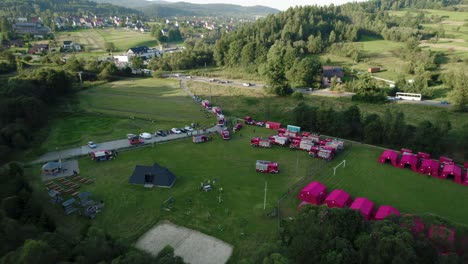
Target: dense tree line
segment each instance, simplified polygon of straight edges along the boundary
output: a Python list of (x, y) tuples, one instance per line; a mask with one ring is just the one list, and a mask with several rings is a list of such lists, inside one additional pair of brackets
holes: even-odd
[[(434, 154), (441, 154), (447, 151), (446, 144), (451, 127), (451, 123), (445, 119), (441, 118), (433, 122), (426, 120), (422, 121), (415, 125), (408, 124), (403, 113), (399, 111), (394, 111), (387, 109), (382, 116), (375, 114), (362, 114), (358, 106), (352, 106), (343, 111), (337, 111), (332, 108), (321, 108), (309, 106), (301, 102), (292, 111), (294, 123), (306, 130), (318, 132), (324, 134), (368, 143), (397, 149), (406, 147)], [(468, 142), (459, 142), (461, 148), (468, 149)]]
[(1, 203), (0, 214), (0, 257), (0, 263), (10, 264), (17, 263), (36, 263), (40, 264), (65, 262), (84, 263), (112, 263), (116, 264), (131, 263), (137, 264), (152, 263), (183, 264), (183, 259), (175, 256), (172, 248), (166, 248), (155, 258), (118, 241), (111, 237), (99, 228), (85, 225), (79, 230), (75, 230), (79, 237), (72, 236), (73, 232), (63, 233), (64, 227), (59, 228), (63, 221), (57, 223), (44, 207), (51, 206), (41, 194), (35, 194), (25, 175), (21, 166), (16, 163), (11, 163), (0, 167), (0, 199)]

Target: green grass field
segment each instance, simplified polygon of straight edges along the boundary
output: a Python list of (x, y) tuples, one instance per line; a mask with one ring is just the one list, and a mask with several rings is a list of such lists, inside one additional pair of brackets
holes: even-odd
[(132, 30), (121, 28), (106, 28), (104, 29), (84, 29), (75, 31), (59, 32), (56, 37), (59, 44), (63, 42), (61, 41), (70, 40), (81, 44), (84, 46), (85, 52), (79, 53), (77, 54), (86, 54), (95, 56), (105, 53), (105, 42), (113, 42), (117, 50), (114, 52), (123, 52), (132, 47), (141, 46), (145, 45), (151, 47), (155, 46), (157, 44), (156, 40), (147, 33), (140, 33)]
[(177, 81), (172, 80), (147, 78), (149, 79), (132, 79), (115, 82), (87, 89), (78, 94), (79, 105), (74, 106), (80, 110), (80, 114), (76, 114), (57, 119), (50, 125), (51, 129), (48, 139), (43, 144), (44, 148), (50, 151), (56, 148), (63, 149), (83, 145), (90, 140), (98, 142), (113, 140), (122, 138), (129, 133), (139, 134), (144, 131), (153, 133), (157, 130), (167, 130), (173, 127), (178, 127), (196, 123), (203, 125), (208, 125), (215, 122), (213, 116), (204, 112), (196, 102), (182, 91)]
[[(278, 200), (290, 189), (290, 194), (280, 205), (282, 217), (294, 217), (299, 200), (295, 198), (302, 187), (314, 180), (323, 182), (329, 190), (340, 188), (349, 192), (352, 197), (363, 196), (370, 198), (378, 205), (386, 204), (393, 205), (404, 213), (423, 214), (429, 213), (441, 216), (461, 224), (468, 224), (468, 211), (460, 210), (468, 197), (467, 187), (458, 185), (452, 182), (429, 178), (412, 172), (376, 163), (382, 150), (358, 144), (347, 145), (348, 150), (341, 154), (331, 163), (309, 157), (306, 152), (277, 147), (270, 149), (253, 148), (249, 144), (250, 136), (267, 135), (272, 132), (265, 128), (245, 127), (229, 141), (222, 140), (220, 136), (215, 134), (213, 141), (202, 144), (193, 144), (189, 139), (157, 145), (136, 150), (121, 152), (118, 158), (112, 161), (97, 163), (85, 158), (79, 159), (81, 176), (93, 178), (95, 183), (81, 187), (81, 191), (90, 191), (94, 199), (105, 201), (106, 207), (93, 223), (128, 243), (133, 243), (140, 236), (160, 220), (167, 220), (215, 236), (235, 246), (234, 254), (230, 262), (235, 264), (241, 259), (251, 257), (262, 243), (276, 239), (278, 234), (278, 218), (266, 216), (278, 204)], [(155, 162), (170, 169), (178, 178), (172, 189), (147, 189), (143, 187), (129, 184), (128, 179), (136, 165), (151, 165)], [(258, 159), (271, 160), (279, 162), (281, 173), (276, 175), (261, 174), (254, 171), (254, 162)], [(215, 191), (203, 192), (199, 190), (200, 183), (217, 178)], [(337, 175), (333, 176), (333, 167), (343, 159), (347, 160), (346, 169), (339, 168)], [(175, 199), (170, 211), (163, 210), (163, 203), (171, 197)], [(266, 210), (263, 209), (265, 182), (268, 182)], [(223, 187), (223, 192), (216, 191), (218, 187)], [(218, 203), (221, 195), (222, 202)]]
[(447, 11), (443, 10), (424, 9), (420, 10), (411, 10), (393, 11), (389, 11), (390, 15), (403, 16), (408, 12), (409, 12), (414, 15), (415, 15), (419, 12), (423, 12), (427, 15), (425, 16), (437, 15), (441, 17), (444, 17), (444, 19), (454, 21), (468, 21), (467, 19), (466, 12)]

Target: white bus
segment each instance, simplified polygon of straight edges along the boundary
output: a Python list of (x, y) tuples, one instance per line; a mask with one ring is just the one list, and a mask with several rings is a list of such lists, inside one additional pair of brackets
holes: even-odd
[(399, 100), (406, 100), (421, 101), (423, 95), (414, 93), (409, 93), (397, 92), (395, 98)]

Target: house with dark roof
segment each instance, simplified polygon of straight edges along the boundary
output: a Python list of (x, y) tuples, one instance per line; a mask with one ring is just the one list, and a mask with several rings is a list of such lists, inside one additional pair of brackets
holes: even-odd
[(129, 48), (126, 52), (127, 55), (135, 55), (145, 53), (147, 52), (149, 48), (146, 46), (140, 46), (142, 47), (137, 47)]
[(48, 51), (49, 49), (49, 45), (47, 44), (36, 44), (29, 50), (29, 54), (44, 53)]
[(156, 163), (154, 163), (153, 166), (148, 166), (136, 165), (133, 173), (129, 179), (129, 183), (143, 185), (146, 187), (152, 187), (157, 186), (155, 187), (171, 188), (174, 184), (176, 180), (176, 176), (166, 168), (160, 166)]
[(338, 83), (342, 83), (342, 79), (344, 76), (344, 72), (342, 67), (330, 66), (323, 66), (322, 69), (322, 84), (324, 87), (328, 87), (331, 86), (332, 80), (335, 76), (336, 78), (336, 82)]

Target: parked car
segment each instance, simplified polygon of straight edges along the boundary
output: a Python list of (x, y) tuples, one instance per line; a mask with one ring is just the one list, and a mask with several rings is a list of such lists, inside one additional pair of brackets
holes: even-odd
[(248, 87), (252, 85), (249, 83), (243, 83), (243, 86)]
[(193, 132), (195, 130), (193, 128), (189, 126), (186, 126), (183, 128), (189, 132)]
[(214, 78), (210, 78), (209, 81), (210, 82), (214, 82), (218, 80)]
[(181, 134), (182, 132), (177, 128), (172, 128), (171, 131), (172, 133), (177, 134)]
[(127, 135), (127, 139), (129, 139), (129, 140), (137, 136), (134, 134), (127, 134), (126, 137)]
[(187, 130), (183, 128), (179, 128), (179, 130), (183, 133), (187, 133), (188, 131)]
[(141, 137), (139, 138), (146, 139), (151, 139), (152, 137), (152, 135), (150, 133), (144, 132), (139, 135)]
[(163, 131), (157, 131), (156, 130), (155, 135), (160, 136), (166, 136), (165, 132)]
[(89, 148), (97, 148), (97, 144), (92, 141), (89, 141), (87, 145), (88, 145)]
[(185, 77), (188, 79), (192, 79), (192, 76), (189, 75)]
[(444, 100), (439, 103), (442, 105), (448, 105), (449, 103), (450, 102)]

